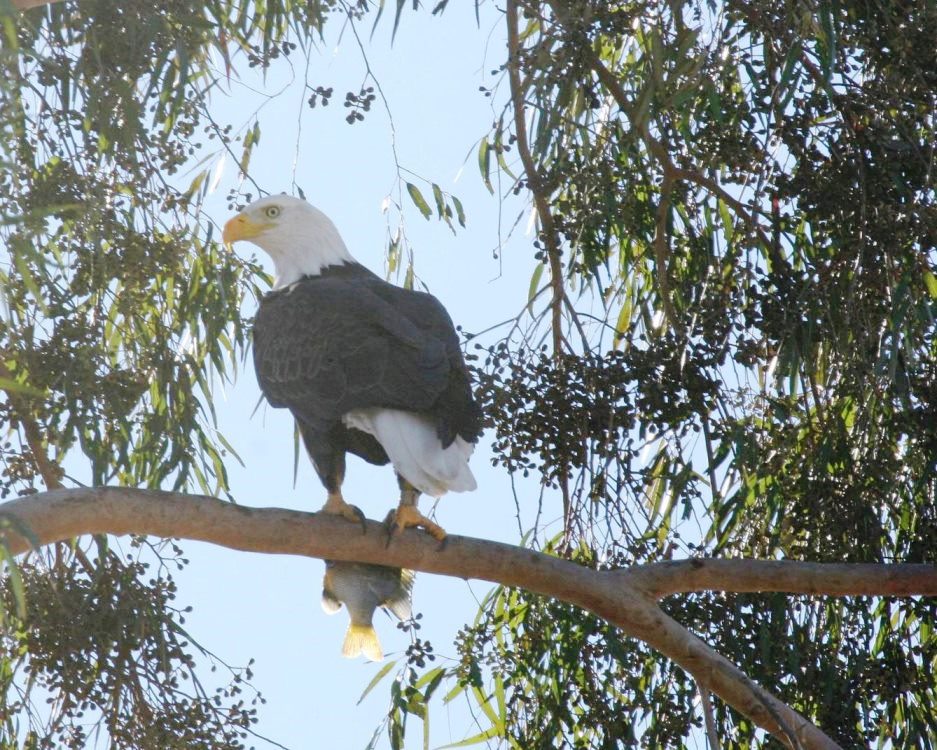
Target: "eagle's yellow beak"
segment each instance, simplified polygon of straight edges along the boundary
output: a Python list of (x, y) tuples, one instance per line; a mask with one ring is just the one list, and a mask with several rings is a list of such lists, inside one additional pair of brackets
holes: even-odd
[(257, 222), (253, 221), (242, 212), (226, 222), (223, 229), (222, 239), (224, 244), (230, 244), (239, 240), (249, 240), (256, 237), (268, 228), (271, 224)]

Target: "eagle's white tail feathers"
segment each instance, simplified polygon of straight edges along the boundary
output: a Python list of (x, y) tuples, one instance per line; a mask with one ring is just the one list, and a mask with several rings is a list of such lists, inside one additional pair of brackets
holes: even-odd
[(468, 461), (474, 450), (474, 445), (459, 437), (446, 449), (442, 448), (432, 420), (422, 415), (398, 410), (373, 408), (352, 410), (342, 418), (345, 424), (373, 435), (383, 447), (397, 471), (421, 492), (437, 498), (449, 491), (462, 492), (477, 489), (476, 481), (468, 465)]

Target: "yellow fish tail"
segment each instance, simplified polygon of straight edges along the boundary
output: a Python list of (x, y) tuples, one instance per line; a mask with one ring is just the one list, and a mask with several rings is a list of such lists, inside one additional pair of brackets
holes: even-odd
[(383, 657), (382, 649), (375, 630), (372, 626), (350, 624), (346, 633), (342, 649), (342, 655), (347, 658), (355, 658), (363, 653), (369, 659), (373, 661), (382, 661)]

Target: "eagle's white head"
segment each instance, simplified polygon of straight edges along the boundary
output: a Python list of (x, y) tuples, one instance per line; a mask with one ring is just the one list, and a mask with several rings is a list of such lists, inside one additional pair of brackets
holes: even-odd
[(225, 224), (223, 231), (223, 241), (228, 244), (240, 240), (251, 241), (270, 255), (274, 263), (276, 272), (274, 289), (288, 286), (306, 275), (318, 275), (327, 266), (355, 262), (332, 221), (318, 209), (301, 199), (285, 195), (263, 197), (250, 204)]

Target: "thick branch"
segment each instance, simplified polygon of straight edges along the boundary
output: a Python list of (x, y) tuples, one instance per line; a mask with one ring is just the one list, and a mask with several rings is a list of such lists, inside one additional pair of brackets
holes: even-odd
[[(880, 590), (856, 583), (860, 577), (878, 576), (878, 581), (901, 580), (903, 566), (854, 566), (828, 566), (778, 562), (691, 561), (639, 567), (625, 571), (599, 572), (534, 551), (483, 540), (451, 536), (442, 550), (430, 536), (413, 531), (402, 532), (388, 547), (383, 526), (369, 521), (365, 533), (340, 517), (270, 508), (248, 508), (206, 497), (123, 488), (56, 490), (0, 505), (0, 516), (7, 545), (15, 554), (27, 551), (33, 541), (43, 545), (86, 534), (138, 534), (195, 539), (241, 550), (385, 564), (456, 577), (482, 579), (560, 599), (590, 611), (619, 627), (625, 634), (640, 639), (680, 665), (702, 685), (791, 747), (793, 734), (803, 748), (836, 748), (836, 744), (806, 719), (753, 683), (735, 666), (656, 607), (653, 597), (684, 590), (786, 590), (824, 592), (824, 571), (828, 571), (829, 592), (930, 594), (937, 591), (937, 573), (932, 566), (916, 566), (897, 589), (892, 583)], [(798, 586), (796, 572), (806, 574)], [(899, 568), (895, 576), (883, 572)]]

